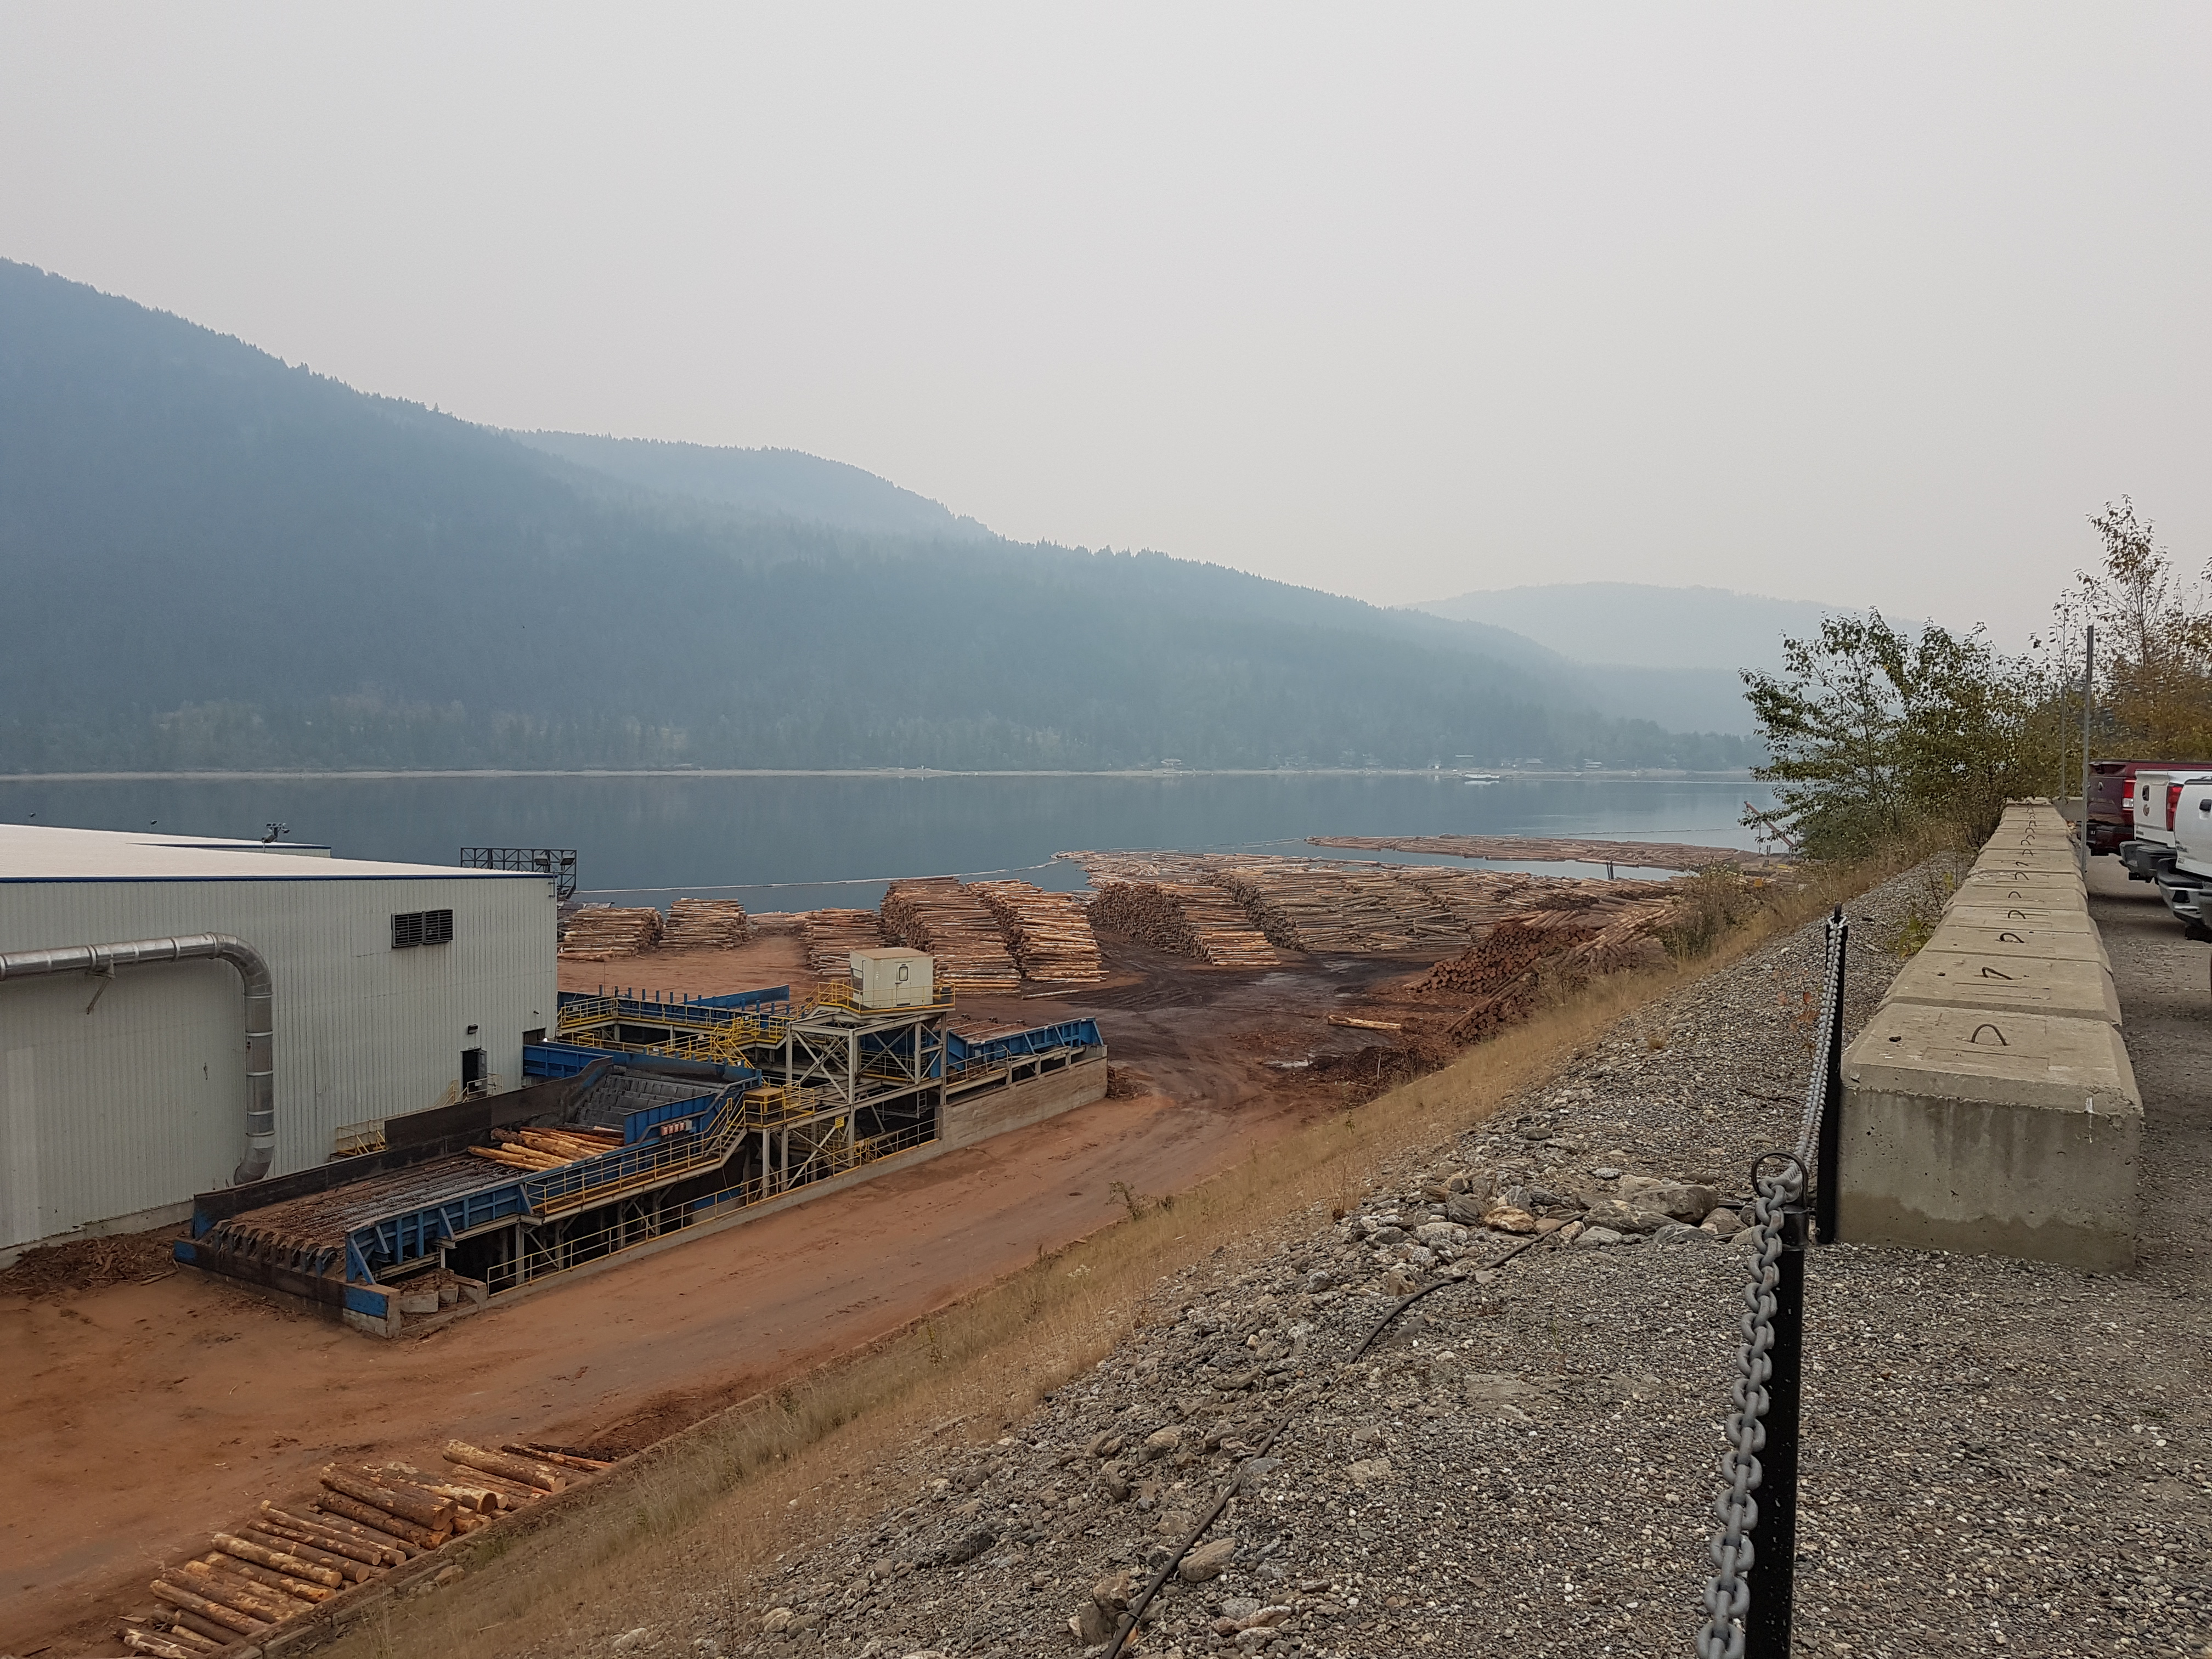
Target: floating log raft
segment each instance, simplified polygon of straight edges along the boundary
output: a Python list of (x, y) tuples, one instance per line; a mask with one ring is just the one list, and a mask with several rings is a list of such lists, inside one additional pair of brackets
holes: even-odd
[(1021, 975), (991, 910), (974, 890), (951, 877), (895, 881), (887, 890), (881, 910), (884, 931), (906, 948), (928, 951), (935, 960), (935, 982), (940, 990), (955, 993), (1002, 994), (1018, 991)]
[(571, 915), (562, 932), (557, 955), (566, 960), (605, 961), (653, 950), (661, 939), (664, 921), (656, 908), (594, 905), (580, 908)]
[(1694, 872), (1717, 865), (1733, 867), (1764, 867), (1766, 862), (1760, 855), (1741, 849), (1688, 844), (1528, 836), (1433, 836), (1395, 837), (1333, 836), (1309, 837), (1309, 844), (1328, 848), (1425, 854), (1520, 862), (1572, 862)]
[(1278, 966), (1289, 958), (1256, 928), (1237, 900), (1224, 890), (1203, 884), (1146, 881), (1120, 882), (1101, 882), (1090, 911), (1095, 921), (1165, 952), (1225, 967), (1259, 968)]
[(1072, 893), (1045, 891), (1025, 881), (1007, 880), (975, 883), (969, 887), (993, 913), (1018, 967), (1025, 979), (1079, 984), (1097, 983), (1103, 976), (1099, 951), (1087, 912)]
[(708, 949), (733, 949), (748, 944), (753, 935), (750, 920), (743, 905), (736, 901), (679, 897), (673, 902), (660, 933), (659, 947), (665, 950)]
[(811, 971), (821, 979), (843, 979), (850, 975), (850, 954), (854, 951), (881, 949), (887, 940), (881, 920), (875, 911), (832, 908), (803, 913), (801, 927)]

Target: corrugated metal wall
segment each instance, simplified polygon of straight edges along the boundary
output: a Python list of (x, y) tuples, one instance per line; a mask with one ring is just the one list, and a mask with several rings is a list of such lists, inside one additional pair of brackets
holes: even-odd
[[(0, 951), (210, 932), (234, 933), (263, 951), (274, 980), (277, 1175), (325, 1160), (338, 1127), (434, 1106), (459, 1085), (464, 1049), (480, 1046), (503, 1086), (519, 1085), (523, 1032), (555, 1023), (556, 910), (550, 878), (505, 876), (237, 881), (0, 882)], [(0, 1249), (171, 1206), (227, 1182), (243, 1152), (244, 1040), (240, 975), (225, 963), (191, 963), (125, 969), (109, 985), (74, 974), (0, 983)], [(435, 908), (454, 911), (453, 943), (397, 951), (391, 947), (392, 914)]]

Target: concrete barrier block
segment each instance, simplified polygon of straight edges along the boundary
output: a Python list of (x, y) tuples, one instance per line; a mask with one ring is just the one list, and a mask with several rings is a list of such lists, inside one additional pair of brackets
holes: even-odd
[(1960, 895), (1996, 890), (2009, 893), (2015, 890), (2032, 892), (2083, 894), (2084, 889), (2079, 872), (2070, 867), (2060, 872), (2027, 872), (1987, 869), (1970, 870), (1960, 880), (1957, 890)]
[(2122, 1024), (2122, 1014), (2112, 975), (2103, 964), (2095, 962), (2046, 958), (1996, 957), (1929, 947), (1917, 953), (1903, 969), (1887, 993), (1887, 1001), (2012, 1011)]
[(2081, 879), (2077, 859), (2071, 848), (2055, 848), (2012, 850), (1994, 848), (1984, 851), (1972, 866), (1974, 871), (2000, 871), (2008, 873), (2043, 873), (2069, 876), (2078, 883)]
[(2137, 1173), (2142, 1115), (2140, 1096), (2118, 1031), (2102, 1021), (1891, 1001), (1845, 1052), (1838, 1222), (1844, 1242), (2013, 1256), (2111, 1272), (2135, 1262)]
[(2038, 927), (2017, 921), (1997, 927), (1973, 926), (1974, 917), (1956, 920), (1948, 913), (1939, 922), (1928, 941), (1928, 948), (2000, 958), (2073, 960), (2096, 963), (2109, 968), (2109, 959), (2096, 930), (2050, 926)]
[(2031, 901), (2026, 898), (2008, 902), (1977, 895), (1971, 899), (1954, 902), (1941, 913), (1937, 921), (1961, 927), (1986, 927), (2000, 931), (2026, 928), (2053, 932), (2095, 935), (2099, 933), (2085, 905), (2071, 905), (2057, 896)]

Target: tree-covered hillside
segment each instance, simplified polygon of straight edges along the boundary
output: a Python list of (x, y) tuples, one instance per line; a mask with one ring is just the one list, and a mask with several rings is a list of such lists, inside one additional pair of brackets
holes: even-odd
[(961, 528), (940, 539), (875, 535), (654, 492), (413, 404), (363, 395), (231, 339), (17, 264), (0, 270), (0, 769), (49, 770), (228, 766), (757, 766), (1107, 767), (1176, 757), (1189, 766), (1449, 763), (1456, 756), (1704, 767), (1743, 763), (1739, 739), (1687, 738), (1589, 713), (1534, 667), (1501, 661), (1474, 625), (1395, 613), (1184, 560), (1010, 544)]

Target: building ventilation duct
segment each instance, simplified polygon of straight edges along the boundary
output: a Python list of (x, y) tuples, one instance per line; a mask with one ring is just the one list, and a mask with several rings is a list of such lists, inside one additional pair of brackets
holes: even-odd
[(245, 1118), (246, 1152), (231, 1179), (240, 1185), (265, 1177), (272, 1162), (275, 1137), (272, 1035), (273, 1014), (272, 976), (264, 957), (244, 940), (228, 934), (202, 933), (176, 937), (0, 953), (0, 980), (75, 972), (110, 977), (122, 967), (199, 959), (222, 960), (237, 969), (243, 981), (248, 1101)]

